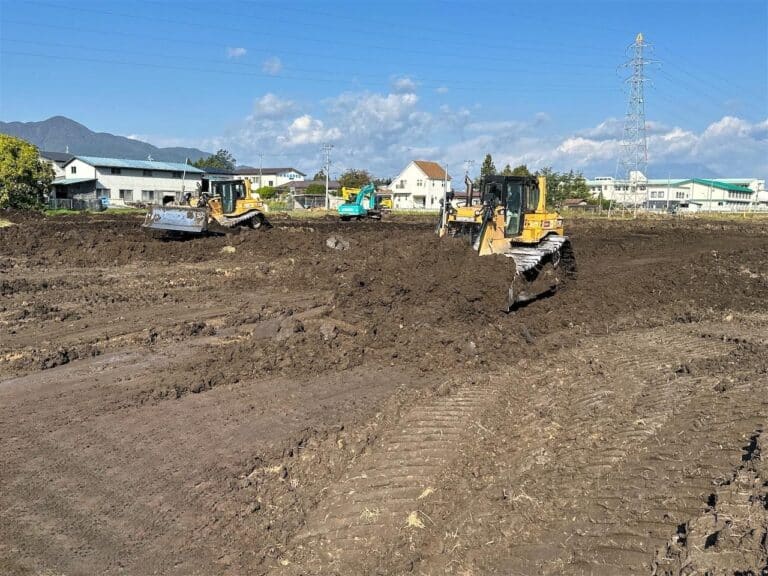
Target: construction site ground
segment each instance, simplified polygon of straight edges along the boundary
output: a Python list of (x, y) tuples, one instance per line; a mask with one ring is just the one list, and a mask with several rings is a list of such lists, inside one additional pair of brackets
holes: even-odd
[(273, 218), (273, 229), (188, 239), (153, 236), (140, 229), (140, 217), (102, 214), (50, 218), (11, 212), (13, 225), (0, 229), (0, 574), (57, 576), (114, 575), (546, 574), (764, 575), (768, 569), (768, 222), (736, 219), (567, 220), (579, 271), (563, 290), (508, 315), (502, 312), (512, 271), (505, 257), (479, 257), (459, 240), (435, 238), (433, 221), (403, 217), (374, 222)]

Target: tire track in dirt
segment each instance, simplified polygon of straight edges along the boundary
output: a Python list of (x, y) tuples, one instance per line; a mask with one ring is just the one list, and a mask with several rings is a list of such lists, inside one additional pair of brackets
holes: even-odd
[(303, 530), (295, 537), (282, 561), (284, 566), (275, 571), (280, 574), (335, 573), (342, 574), (355, 573), (365, 565), (367, 556), (385, 554), (392, 544), (389, 538), (406, 538), (409, 531), (421, 528), (430, 520), (418, 512), (419, 504), (434, 492), (434, 484), (441, 472), (457, 457), (456, 446), (460, 439), (469, 430), (476, 415), (498, 392), (494, 385), (465, 385), (449, 395), (432, 398), (413, 407), (394, 426), (384, 433), (372, 452), (356, 464), (337, 482), (330, 486), (323, 501), (310, 515)]

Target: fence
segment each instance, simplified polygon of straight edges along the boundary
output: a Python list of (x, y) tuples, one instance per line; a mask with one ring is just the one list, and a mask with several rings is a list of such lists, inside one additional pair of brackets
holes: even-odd
[(97, 211), (101, 211), (106, 210), (106, 206), (98, 199), (90, 199), (86, 200), (66, 198), (50, 198), (48, 202), (48, 207), (51, 209), (64, 209), (80, 211), (84, 210)]

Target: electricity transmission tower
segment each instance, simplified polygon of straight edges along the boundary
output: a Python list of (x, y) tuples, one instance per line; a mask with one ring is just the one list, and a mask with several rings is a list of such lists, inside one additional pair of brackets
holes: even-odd
[(625, 80), (629, 87), (629, 97), (627, 111), (625, 116), (621, 149), (617, 169), (618, 181), (626, 179), (623, 186), (625, 205), (627, 191), (630, 191), (636, 213), (638, 204), (637, 185), (637, 179), (633, 177), (633, 173), (641, 172), (645, 174), (648, 161), (645, 113), (644, 86), (647, 80), (644, 67), (654, 61), (645, 57), (645, 53), (650, 50), (650, 46), (644, 40), (641, 32), (636, 37), (635, 42), (627, 48), (632, 57), (621, 66), (628, 69), (632, 72)]

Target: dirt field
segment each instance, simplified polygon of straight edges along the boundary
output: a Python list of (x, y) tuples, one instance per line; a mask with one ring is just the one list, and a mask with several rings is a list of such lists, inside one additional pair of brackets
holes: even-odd
[(274, 229), (183, 241), (149, 237), (135, 218), (103, 215), (39, 219), (11, 213), (15, 225), (0, 232), (0, 574), (45, 575), (436, 574), (768, 575), (768, 442), (768, 222), (683, 220), (619, 222), (581, 220), (569, 223), (579, 274), (566, 289), (509, 315), (501, 313), (511, 272), (505, 259), (480, 258), (457, 241), (435, 239), (431, 223), (413, 218), (372, 223), (276, 219)]

